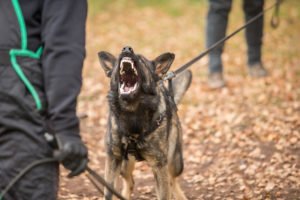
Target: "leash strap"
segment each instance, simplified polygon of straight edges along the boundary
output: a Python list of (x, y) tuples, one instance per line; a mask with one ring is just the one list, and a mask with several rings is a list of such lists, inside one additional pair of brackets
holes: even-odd
[(113, 194), (121, 200), (126, 200), (123, 196), (118, 193), (120, 192), (118, 192), (109, 184), (98, 174), (88, 166), (87, 167), (86, 169), (88, 173), (100, 183), (113, 193)]
[(99, 186), (97, 182), (93, 179), (91, 175), (87, 174), (86, 173), (87, 177), (97, 190), (103, 195), (104, 195), (103, 189)]
[[(168, 72), (163, 78), (164, 81), (169, 80), (173, 78), (178, 74), (184, 71), (188, 68), (206, 55), (210, 52), (215, 48), (224, 42), (228, 40), (235, 35), (244, 29), (249, 25), (264, 15), (264, 13), (268, 12), (270, 10), (274, 7), (276, 7), (275, 10), (275, 17), (273, 21), (278, 27), (279, 22), (278, 17), (279, 9), (279, 5), (284, 1), (282, 0), (276, 0), (276, 2), (269, 7), (265, 9), (247, 22), (242, 26), (235, 31), (230, 34), (217, 42), (194, 58), (188, 62), (177, 69), (178, 70)], [(276, 23), (277, 21), (277, 25)]]

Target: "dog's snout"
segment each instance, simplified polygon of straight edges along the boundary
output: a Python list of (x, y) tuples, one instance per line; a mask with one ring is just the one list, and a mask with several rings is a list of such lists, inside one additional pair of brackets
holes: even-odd
[(122, 52), (125, 53), (134, 53), (132, 48), (128, 46), (127, 46), (123, 48)]

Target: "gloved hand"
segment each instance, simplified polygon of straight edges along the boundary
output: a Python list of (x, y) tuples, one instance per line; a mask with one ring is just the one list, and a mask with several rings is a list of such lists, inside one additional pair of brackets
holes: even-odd
[(80, 174), (85, 171), (88, 161), (88, 152), (86, 147), (83, 143), (79, 135), (62, 135), (56, 134), (58, 135), (55, 135), (57, 141), (58, 149), (58, 150), (54, 152), (54, 157), (58, 159), (63, 165), (65, 168), (71, 171), (68, 175), (69, 178)]

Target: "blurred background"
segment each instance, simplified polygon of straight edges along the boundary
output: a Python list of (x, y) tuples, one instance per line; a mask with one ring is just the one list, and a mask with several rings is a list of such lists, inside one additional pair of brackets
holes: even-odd
[[(224, 76), (228, 83), (227, 87), (217, 90), (211, 90), (206, 86), (207, 68), (207, 57), (192, 65), (193, 77), (192, 84), (179, 108), (179, 113), (183, 127), (185, 170), (179, 181), (189, 199), (284, 199), (295, 200), (300, 199), (300, 42), (300, 1), (286, 0), (280, 8), (280, 26), (276, 29), (270, 28), (270, 21), (273, 11), (268, 12), (265, 16), (263, 59), (265, 66), (271, 74), (267, 77), (262, 79), (252, 79), (247, 76), (246, 59), (246, 47), (243, 31), (226, 42), (223, 58), (224, 64)], [(123, 47), (129, 45), (138, 53), (152, 59), (164, 52), (173, 52), (177, 56), (171, 69), (175, 70), (205, 49), (205, 29), (208, 0), (89, 0), (89, 14), (87, 24), (87, 57), (85, 61), (83, 86), (78, 105), (79, 111), (89, 116), (81, 122), (82, 136), (89, 148), (90, 165), (103, 175), (104, 170), (104, 139), (108, 109), (106, 95), (109, 88), (109, 80), (100, 67), (97, 55), (98, 51), (107, 51), (117, 56)], [(97, 192), (84, 175), (70, 180), (65, 178), (64, 171), (61, 182), (60, 199), (102, 199), (102, 195)], [(135, 180), (134, 199), (156, 199), (152, 174), (146, 163), (138, 163), (134, 172)], [(242, 25), (244, 20), (241, 0), (237, 0), (233, 2), (227, 33), (230, 33)], [(266, 7), (273, 4), (273, 0), (265, 0)]]

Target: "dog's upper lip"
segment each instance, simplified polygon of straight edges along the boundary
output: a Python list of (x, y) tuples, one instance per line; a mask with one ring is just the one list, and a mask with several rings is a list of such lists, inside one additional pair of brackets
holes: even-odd
[(125, 65), (125, 64), (129, 64), (131, 67), (131, 68), (134, 72), (137, 77), (138, 73), (136, 67), (135, 67), (133, 59), (130, 57), (123, 57), (120, 62), (120, 75), (121, 75), (125, 74), (125, 70), (127, 69), (124, 69)]

